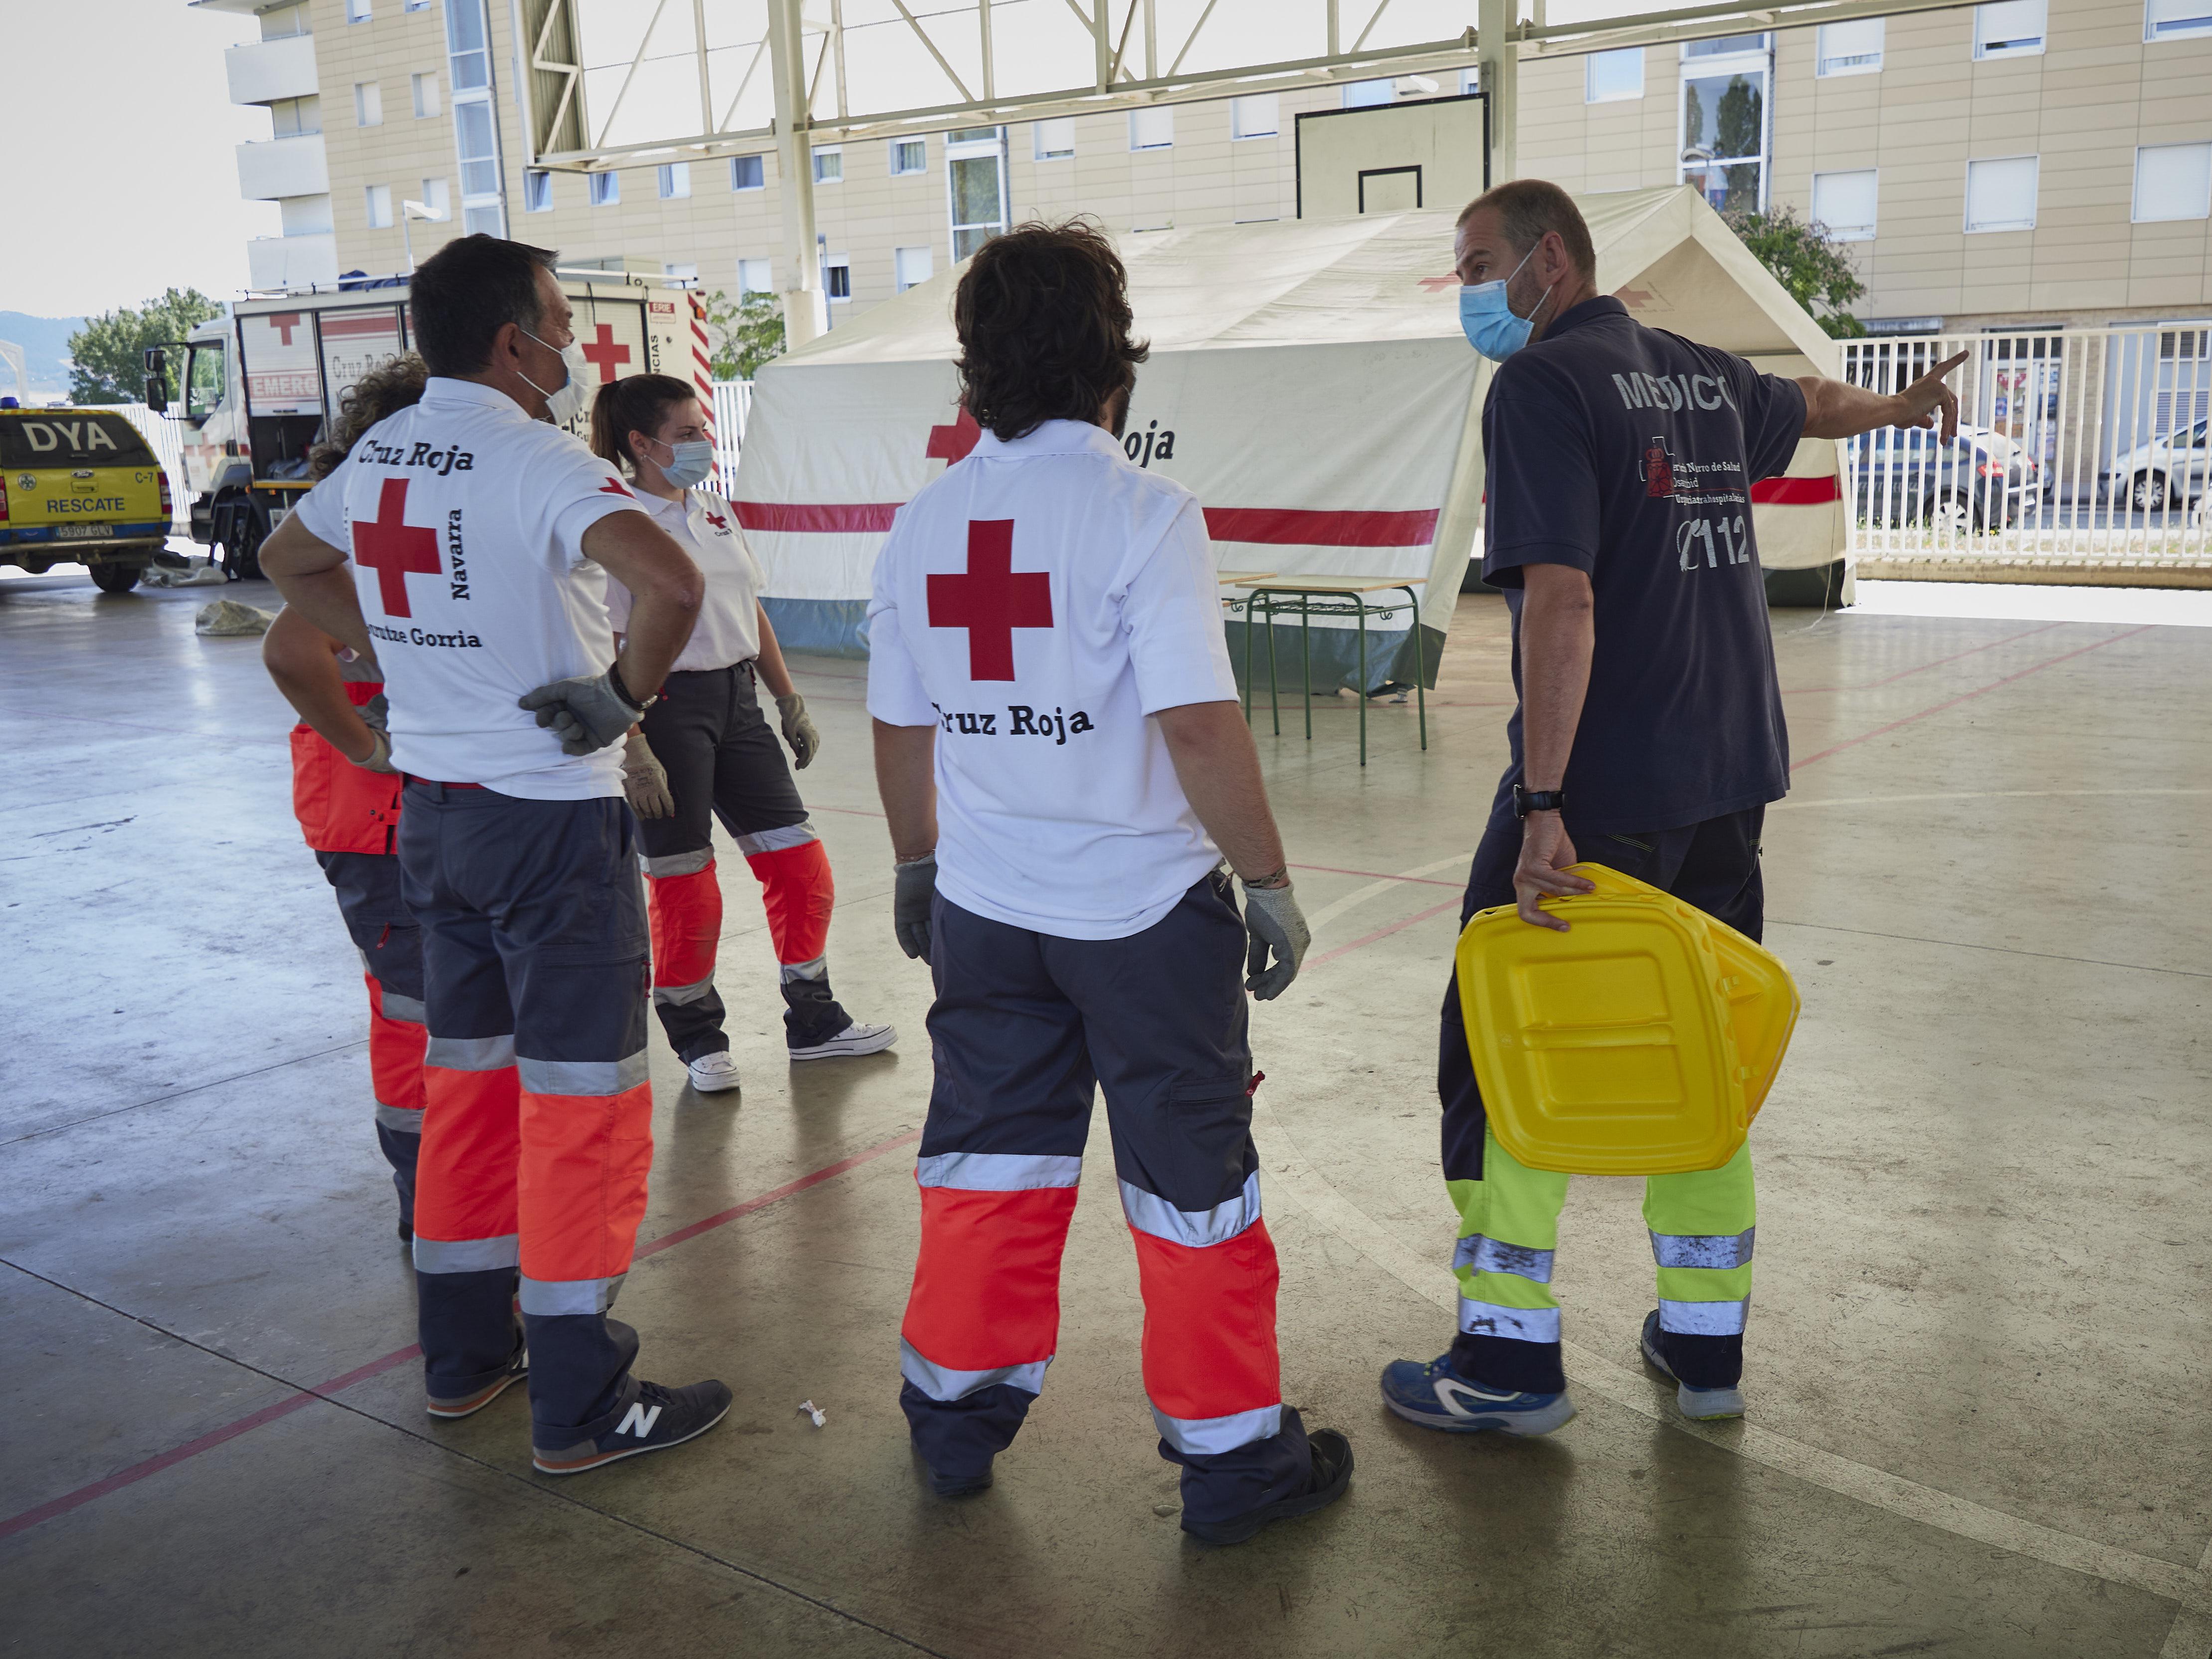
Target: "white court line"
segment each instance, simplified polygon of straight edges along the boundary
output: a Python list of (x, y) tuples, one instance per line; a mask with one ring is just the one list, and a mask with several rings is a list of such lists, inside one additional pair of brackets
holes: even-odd
[(2198, 796), (2212, 794), (2212, 787), (2158, 788), (2093, 790), (2026, 790), (1903, 794), (1778, 801), (1769, 804), (1768, 811), (1820, 807), (1954, 800), (2110, 796), (2123, 797)]
[(1316, 935), (1324, 925), (1352, 908), (1387, 892), (1405, 881), (1424, 878), (1447, 868), (1465, 866), (1471, 860), (1472, 853), (1463, 853), (1392, 876), (1380, 878), (1322, 908), (1308, 919), (1309, 930)]
[[(1650, 1378), (1630, 1371), (1571, 1343), (1565, 1343), (1562, 1357), (1572, 1382), (1662, 1425), (1891, 1514), (2061, 1567), (2142, 1589), (2182, 1605), (2162, 1659), (2204, 1659), (2197, 1632), (2212, 1632), (2212, 1550), (2197, 1571), (2046, 1528), (1810, 1446), (1752, 1423), (1717, 1429), (1681, 1418)], [(1291, 1155), (1270, 1164), (1270, 1179), (1291, 1194), (1313, 1218), (1418, 1294), (1456, 1316), (1457, 1297), (1444, 1267), (1425, 1261), (1342, 1194), (1304, 1158), (1271, 1109), (1255, 1097), (1255, 1122)]]

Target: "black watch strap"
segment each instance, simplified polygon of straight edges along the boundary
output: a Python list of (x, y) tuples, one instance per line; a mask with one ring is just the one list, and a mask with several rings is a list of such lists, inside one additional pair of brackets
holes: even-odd
[(611, 664), (608, 672), (610, 686), (621, 699), (641, 716), (658, 701), (657, 696), (649, 696), (641, 699), (632, 694), (621, 678), (617, 665)]
[(1543, 791), (1529, 791), (1516, 783), (1513, 788), (1514, 808), (1516, 817), (1524, 818), (1533, 811), (1564, 811), (1566, 798), (1564, 789)]

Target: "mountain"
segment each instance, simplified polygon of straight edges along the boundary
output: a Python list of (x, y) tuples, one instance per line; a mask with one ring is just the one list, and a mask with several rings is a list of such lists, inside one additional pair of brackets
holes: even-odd
[[(82, 317), (46, 318), (0, 310), (0, 337), (23, 348), (33, 396), (57, 398), (66, 392), (69, 379), (67, 343), (69, 337), (84, 325)], [(0, 394), (14, 393), (16, 390), (8, 372), (0, 367)]]

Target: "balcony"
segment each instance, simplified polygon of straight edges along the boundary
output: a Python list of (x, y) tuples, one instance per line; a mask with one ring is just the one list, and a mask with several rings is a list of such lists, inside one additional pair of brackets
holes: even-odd
[(313, 34), (301, 34), (231, 46), (224, 52), (230, 100), (239, 105), (264, 105), (281, 100), (316, 94), (319, 89)]
[(241, 197), (249, 200), (268, 200), (292, 197), (328, 194), (329, 187), (324, 138), (319, 133), (241, 143), (236, 149)]
[(339, 273), (333, 233), (252, 239), (247, 242), (250, 285), (257, 290), (304, 289), (318, 284), (328, 289), (335, 285)]

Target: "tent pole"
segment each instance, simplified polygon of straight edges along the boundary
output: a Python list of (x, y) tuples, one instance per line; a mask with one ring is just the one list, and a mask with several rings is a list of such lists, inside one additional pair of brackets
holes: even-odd
[(825, 331), (827, 318), (817, 250), (811, 145), (811, 109), (802, 42), (801, 0), (770, 0), (769, 12), (781, 217), (786, 251), (782, 297), (787, 349), (800, 346)]
[(1480, 88), (1486, 97), (1491, 136), (1490, 181), (1493, 185), (1517, 177), (1517, 46), (1512, 38), (1517, 0), (1478, 0), (1478, 37)]

